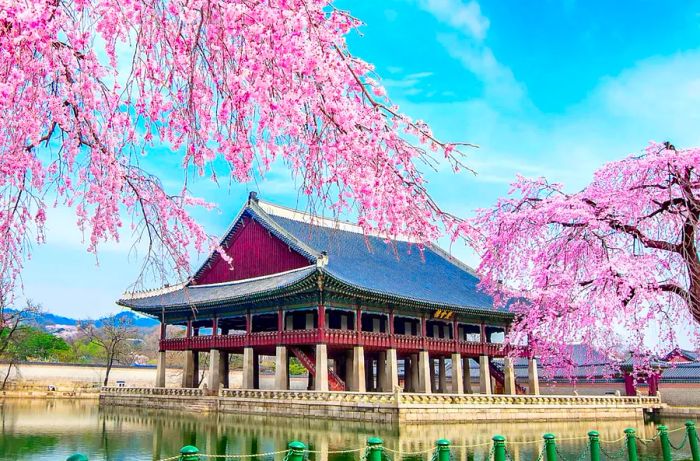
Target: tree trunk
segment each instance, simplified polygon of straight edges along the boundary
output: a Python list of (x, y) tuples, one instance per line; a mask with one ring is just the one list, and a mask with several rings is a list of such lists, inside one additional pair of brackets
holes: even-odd
[(11, 361), (8, 365), (7, 371), (5, 377), (4, 377), (1, 389), (4, 390), (8, 381), (11, 370), (14, 365), (14, 361)]
[(113, 358), (111, 358), (108, 360), (105, 377), (103, 384), (103, 386), (107, 386), (109, 377), (113, 363)]

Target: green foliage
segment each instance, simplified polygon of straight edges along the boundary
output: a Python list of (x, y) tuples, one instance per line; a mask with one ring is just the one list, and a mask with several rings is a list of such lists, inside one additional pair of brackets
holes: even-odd
[(97, 342), (86, 337), (74, 340), (71, 349), (72, 357), (72, 361), (79, 363), (89, 363), (104, 362), (106, 359), (106, 353), (104, 348)]
[(300, 363), (296, 357), (292, 357), (290, 360), (289, 365), (289, 374), (297, 376), (306, 374), (307, 372), (306, 368)]
[[(62, 339), (35, 327), (22, 325), (14, 332), (4, 353), (4, 358), (16, 361), (36, 360), (41, 361), (57, 361), (70, 352), (70, 346)], [(9, 333), (9, 329), (4, 329), (0, 334), (0, 339), (7, 340)]]

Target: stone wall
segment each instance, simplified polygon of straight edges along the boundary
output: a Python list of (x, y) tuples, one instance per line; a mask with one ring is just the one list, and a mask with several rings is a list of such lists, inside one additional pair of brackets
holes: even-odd
[(645, 397), (631, 398), (608, 396), (603, 397), (567, 396), (521, 396), (425, 394), (292, 391), (240, 390), (223, 389), (219, 396), (206, 396), (202, 389), (179, 389), (157, 388), (140, 389), (128, 388), (105, 388), (100, 398), (101, 405), (134, 406), (152, 408), (275, 416), (292, 416), (304, 418), (320, 418), (391, 423), (399, 422), (410, 423), (466, 422), (477, 420), (508, 421), (540, 420), (538, 421), (602, 419), (627, 419), (641, 418), (645, 410), (657, 409), (663, 406), (658, 399)]

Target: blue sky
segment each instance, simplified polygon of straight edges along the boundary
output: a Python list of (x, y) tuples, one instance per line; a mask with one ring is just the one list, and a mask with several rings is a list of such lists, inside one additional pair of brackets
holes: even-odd
[[(487, 207), (506, 192), (514, 175), (543, 176), (565, 183), (572, 191), (582, 187), (601, 164), (641, 150), (649, 140), (670, 141), (681, 148), (700, 144), (700, 4), (691, 2), (599, 1), (480, 2), (457, 0), (341, 0), (336, 5), (351, 12), (366, 24), (348, 39), (351, 52), (374, 64), (392, 99), (411, 117), (429, 122), (438, 136), (446, 140), (475, 142), (480, 148), (469, 153), (468, 162), (479, 175), (451, 175), (447, 170), (429, 174), (429, 190), (445, 209), (466, 217), (476, 208)], [(46, 245), (36, 247), (23, 275), (25, 294), (51, 312), (81, 317), (96, 317), (120, 310), (113, 302), (134, 280), (139, 269), (130, 250), (129, 235), (122, 236), (122, 242), (103, 246), (98, 261), (85, 251), (71, 210), (61, 208), (50, 211)], [(222, 233), (250, 190), (258, 190), (263, 198), (293, 207), (297, 202), (294, 182), (282, 166), (277, 166), (261, 181), (218, 188), (204, 179), (195, 185), (196, 192), (218, 205), (218, 210), (196, 214), (210, 234)], [(152, 153), (165, 181), (180, 181), (182, 174), (162, 152)], [(456, 247), (451, 251), (473, 265), (478, 261), (467, 248)]]

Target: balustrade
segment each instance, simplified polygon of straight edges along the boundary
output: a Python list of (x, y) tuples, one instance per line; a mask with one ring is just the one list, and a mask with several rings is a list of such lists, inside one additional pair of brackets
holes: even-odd
[(162, 350), (194, 350), (227, 349), (260, 346), (291, 345), (312, 345), (322, 342), (335, 346), (353, 347), (360, 344), (369, 350), (394, 348), (404, 351), (413, 351), (426, 350), (432, 353), (458, 353), (475, 356), (484, 354), (494, 357), (501, 357), (507, 354), (502, 344), (494, 343), (486, 343), (406, 335), (370, 332), (358, 332), (354, 330), (324, 329), (309, 329), (307, 330), (291, 330), (263, 332), (244, 334), (212, 335), (162, 339), (160, 345)]

